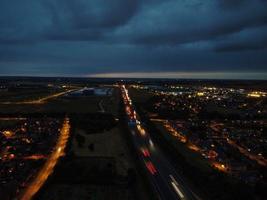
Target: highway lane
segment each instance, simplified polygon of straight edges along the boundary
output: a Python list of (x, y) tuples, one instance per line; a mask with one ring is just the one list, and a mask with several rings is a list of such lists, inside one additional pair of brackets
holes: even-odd
[(130, 98), (127, 90), (125, 86), (121, 86), (125, 107), (126, 112), (128, 117), (128, 125), (131, 132), (134, 143), (135, 148), (139, 151), (139, 158), (144, 165), (148, 171), (150, 181), (156, 192), (158, 192), (159, 199), (165, 200), (173, 200), (177, 199), (188, 200), (201, 200), (192, 190), (184, 180), (175, 170), (164, 154), (160, 149), (153, 141), (149, 134), (142, 126), (140, 122), (140, 118), (134, 109)]
[(184, 199), (189, 199), (193, 200), (195, 199), (200, 200), (200, 199), (192, 190), (188, 185), (181, 175), (179, 175), (163, 153), (158, 147), (153, 147), (153, 150), (151, 150), (151, 157), (155, 164), (163, 175), (162, 176), (166, 178), (168, 178), (164, 181), (169, 181), (174, 179), (179, 187), (178, 187), (181, 193), (185, 196)]
[[(167, 181), (166, 178), (165, 174), (162, 174), (161, 168), (159, 168), (159, 166), (157, 162), (155, 162), (154, 155), (156, 151), (151, 151), (150, 149), (153, 148), (153, 150), (157, 148), (154, 144), (153, 146), (154, 147), (149, 147), (146, 142), (148, 140), (144, 140), (143, 136), (140, 136), (140, 133), (132, 127), (128, 127), (131, 129), (132, 133), (134, 132), (133, 138), (135, 142), (134, 143), (140, 157), (140, 159), (144, 164), (146, 168), (146, 163), (151, 162), (153, 165), (156, 171), (154, 174), (148, 169), (148, 172), (149, 178), (154, 188), (159, 194), (160, 199), (164, 200), (179, 199), (171, 187), (171, 186), (168, 179)], [(149, 155), (145, 155), (142, 151), (142, 149), (146, 150), (147, 151)], [(152, 141), (151, 139), (150, 144)]]
[[(177, 199), (177, 195), (173, 192), (169, 185), (164, 178), (157, 169), (157, 166), (155, 166), (155, 168), (157, 172), (154, 174), (148, 170), (148, 173), (149, 179), (155, 190), (158, 194), (159, 199), (163, 200), (176, 199)], [(144, 155), (142, 151), (142, 149), (148, 149), (147, 144), (143, 143), (146, 141), (139, 137), (139, 135), (140, 133), (133, 127), (129, 127), (132, 134), (132, 137), (134, 144), (135, 147), (138, 152), (139, 158), (142, 163), (143, 163), (145, 168), (147, 167), (146, 164), (147, 163), (151, 162), (154, 166), (156, 164), (152, 162), (151, 155), (147, 156)]]
[(40, 170), (34, 179), (30, 182), (28, 186), (23, 193), (21, 198), (19, 199), (22, 200), (29, 200), (33, 198), (33, 197), (40, 189), (46, 181), (49, 176), (53, 171), (60, 157), (64, 155), (64, 151), (69, 137), (70, 132), (70, 128), (69, 119), (65, 117), (60, 133), (56, 146), (55, 146), (53, 151), (42, 168)]

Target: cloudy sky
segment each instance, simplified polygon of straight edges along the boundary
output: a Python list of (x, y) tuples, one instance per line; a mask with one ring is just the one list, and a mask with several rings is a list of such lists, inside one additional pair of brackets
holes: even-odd
[(155, 77), (159, 76), (172, 77), (204, 77), (264, 78), (267, 74), (267, 0), (23, 0), (0, 0), (0, 75), (68, 76), (130, 76)]

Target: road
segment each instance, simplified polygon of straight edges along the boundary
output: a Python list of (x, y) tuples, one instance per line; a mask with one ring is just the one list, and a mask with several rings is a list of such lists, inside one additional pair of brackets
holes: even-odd
[(56, 145), (53, 151), (42, 168), (40, 170), (34, 179), (30, 182), (28, 186), (25, 190), (22, 195), (21, 200), (29, 200), (33, 198), (33, 197), (39, 190), (43, 185), (49, 176), (53, 172), (54, 168), (58, 161), (60, 157), (64, 155), (64, 151), (70, 134), (70, 128), (69, 119), (65, 118), (63, 125), (61, 129), (57, 144)]
[(157, 196), (162, 200), (175, 200), (179, 199), (186, 200), (201, 200), (192, 190), (188, 185), (181, 175), (176, 172), (174, 168), (160, 149), (153, 141), (148, 132), (141, 126), (140, 118), (134, 109), (132, 102), (128, 94), (128, 91), (123, 84), (121, 87), (126, 113), (128, 118), (128, 126), (130, 130), (135, 148), (138, 152), (139, 158), (148, 172), (149, 179), (154, 189), (157, 193)]
[(1, 104), (7, 105), (12, 104), (16, 105), (27, 104), (40, 104), (44, 103), (48, 100), (55, 98), (56, 98), (65, 94), (75, 91), (77, 89), (72, 89), (62, 92), (57, 93), (50, 95), (47, 96), (39, 99), (27, 101), (11, 102), (1, 102)]

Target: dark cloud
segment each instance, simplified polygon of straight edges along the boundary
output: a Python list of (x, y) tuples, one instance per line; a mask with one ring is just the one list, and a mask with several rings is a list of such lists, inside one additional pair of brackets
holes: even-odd
[(232, 52), (245, 51), (262, 50), (267, 49), (267, 43), (263, 44), (250, 44), (236, 43), (232, 43), (234, 44), (230, 44), (222, 46), (221, 46), (215, 49), (219, 52)]
[(219, 0), (218, 2), (219, 6), (220, 6), (225, 9), (235, 9), (239, 8), (243, 5), (249, 2), (251, 0)]
[(267, 26), (262, 26), (264, 27), (260, 27), (248, 29), (231, 35), (225, 38), (224, 39), (223, 41), (219, 41), (215, 46), (215, 50), (218, 52), (232, 52), (253, 51), (255, 50), (260, 51), (258, 52), (263, 51), (267, 49)]
[[(156, 6), (146, 10), (137, 17), (136, 21), (134, 21), (125, 28), (128, 34), (132, 36), (133, 43), (136, 43), (152, 45), (160, 45), (162, 44), (173, 45), (204, 40), (211, 40), (215, 38), (241, 31), (248, 28), (267, 25), (267, 11), (266, 13), (267, 3), (257, 0), (251, 2), (243, 5), (241, 9), (235, 9), (227, 11), (223, 10), (219, 7), (218, 7), (216, 2), (207, 0), (205, 4), (201, 3), (198, 1), (183, 1), (168, 1), (164, 5)], [(147, 25), (145, 30), (143, 28), (143, 24)], [(153, 19), (156, 23), (152, 23)]]
[(93, 40), (97, 40), (103, 37), (104, 33), (124, 24), (131, 19), (131, 18), (137, 11), (139, 4), (138, 0), (113, 0), (115, 1), (95, 0), (89, 1), (79, 0), (75, 1), (71, 0), (44, 0), (43, 3), (46, 6), (52, 17), (53, 25), (47, 34), (48, 39), (57, 40), (86, 40), (90, 41)]
[(60, 40), (93, 40), (101, 37), (103, 33), (124, 24), (137, 12), (139, 4), (139, 0), (115, 0), (111, 1), (101, 0), (93, 0), (89, 1), (85, 0), (41, 0), (37, 1), (31, 0), (24, 2), (18, 0), (14, 0), (11, 6), (11, 2), (7, 0), (0, 1), (0, 8), (1, 14), (0, 23), (1, 27), (0, 32), (0, 42), (10, 43), (28, 40), (29, 41), (45, 39)]
[(104, 0), (84, 1), (78, 1), (64, 0), (63, 3), (66, 2), (67, 6), (71, 12), (73, 22), (73, 26), (78, 29), (91, 28), (103, 28), (114, 27), (125, 24), (136, 12), (138, 7), (138, 0), (118, 0), (108, 1)]
[(13, 73), (37, 73), (54, 72), (60, 73), (81, 74), (102, 72), (135, 71), (202, 71), (209, 70), (213, 71), (230, 70), (266, 70), (267, 60), (267, 0), (130, 0), (29, 0), (25, 1), (17, 0), (0, 0), (0, 74)]

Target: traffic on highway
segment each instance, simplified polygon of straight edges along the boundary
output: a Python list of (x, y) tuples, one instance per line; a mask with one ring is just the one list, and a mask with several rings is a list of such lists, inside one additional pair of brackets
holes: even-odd
[(128, 126), (130, 130), (135, 148), (138, 152), (139, 158), (147, 172), (150, 182), (159, 199), (166, 200), (173, 200), (177, 199), (186, 200), (201, 200), (192, 190), (180, 175), (176, 172), (174, 168), (164, 155), (164, 154), (153, 141), (149, 134), (145, 129), (140, 121), (140, 117), (138, 115), (135, 110), (132, 102), (129, 96), (128, 91), (125, 85), (120, 85), (121, 90), (128, 122)]

